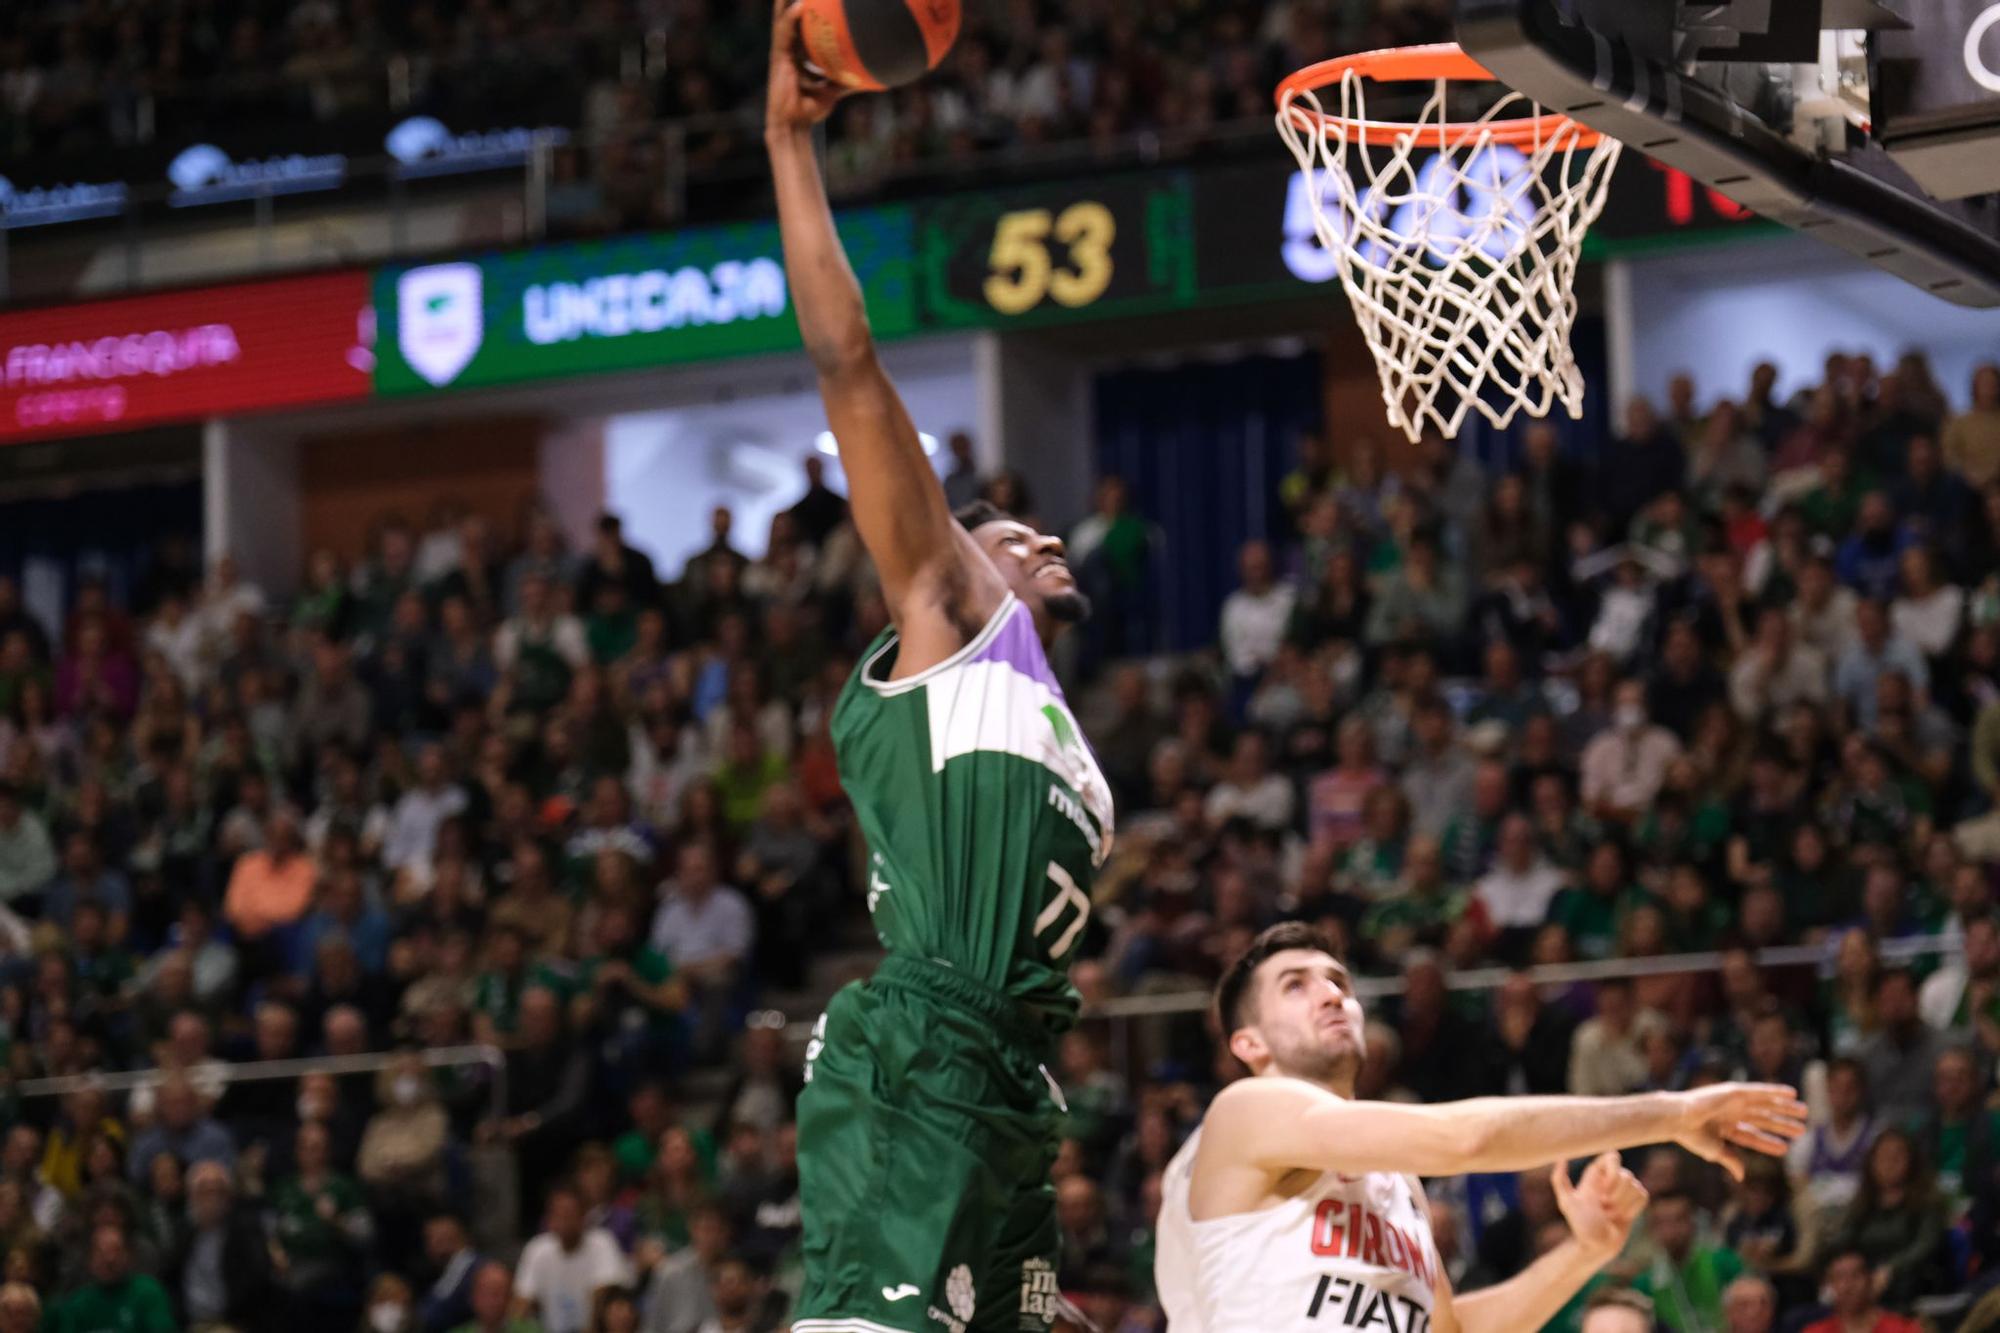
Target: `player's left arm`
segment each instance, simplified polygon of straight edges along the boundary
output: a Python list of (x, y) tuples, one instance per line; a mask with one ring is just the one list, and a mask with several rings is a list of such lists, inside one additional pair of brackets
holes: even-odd
[(1577, 1185), (1570, 1182), (1566, 1163), (1557, 1163), (1551, 1172), (1559, 1206), (1571, 1229), (1571, 1237), (1508, 1281), (1463, 1297), (1454, 1297), (1447, 1276), (1439, 1275), (1431, 1327), (1435, 1333), (1509, 1333), (1539, 1328), (1556, 1315), (1593, 1276), (1623, 1250), (1632, 1226), (1648, 1202), (1645, 1189), (1612, 1152), (1594, 1159)]

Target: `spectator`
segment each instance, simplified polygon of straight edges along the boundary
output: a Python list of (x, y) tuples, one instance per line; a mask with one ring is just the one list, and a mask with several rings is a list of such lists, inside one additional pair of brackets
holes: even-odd
[(545, 1333), (585, 1333), (597, 1293), (603, 1288), (625, 1286), (630, 1282), (630, 1269), (610, 1233), (600, 1228), (586, 1228), (582, 1200), (573, 1187), (560, 1185), (549, 1191), (543, 1232), (531, 1239), (523, 1250), (515, 1282), (516, 1318), (533, 1317)]
[(1754, 723), (1799, 703), (1822, 705), (1828, 700), (1828, 667), (1826, 657), (1809, 642), (1795, 640), (1792, 620), (1782, 608), (1767, 607), (1758, 614), (1755, 641), (1733, 670), (1728, 684), (1731, 705), (1743, 720)]
[(1866, 1254), (1856, 1249), (1848, 1248), (1835, 1252), (1822, 1267), (1822, 1285), (1830, 1298), (1831, 1314), (1826, 1318), (1805, 1326), (1804, 1333), (1917, 1333), (1921, 1326), (1915, 1322), (1884, 1310), (1879, 1300), (1880, 1292)]
[(1568, 877), (1543, 856), (1535, 841), (1532, 822), (1523, 814), (1509, 814), (1500, 825), (1498, 853), (1493, 867), (1474, 885), (1474, 892), (1491, 926), (1501, 934), (1497, 952), (1516, 959), (1523, 957), (1534, 934), (1545, 921), (1557, 894), (1565, 887)]
[(576, 603), (584, 607), (593, 607), (597, 602), (600, 589), (608, 584), (621, 590), (628, 605), (635, 609), (652, 605), (658, 596), (658, 580), (651, 559), (625, 541), (622, 521), (616, 514), (604, 513), (596, 523), (592, 552), (577, 578)]
[(1678, 1333), (1696, 1333), (1721, 1324), (1723, 1291), (1745, 1270), (1741, 1259), (1729, 1248), (1700, 1243), (1694, 1201), (1684, 1192), (1670, 1190), (1654, 1194), (1647, 1209), (1647, 1233), (1658, 1252), (1651, 1266), (1634, 1280), (1634, 1288), (1654, 1299), (1659, 1322)]
[(485, 1261), (473, 1273), (470, 1296), (471, 1318), (458, 1327), (457, 1333), (542, 1333), (541, 1326), (532, 1318), (515, 1313), (514, 1280), (506, 1266), (496, 1261)]
[(1240, 586), (1223, 603), (1220, 633), (1223, 655), (1234, 680), (1235, 699), (1246, 703), (1250, 692), (1266, 667), (1275, 659), (1295, 606), (1295, 592), (1291, 585), (1276, 581), (1274, 560), (1269, 545), (1260, 541), (1246, 542), (1239, 555)]
[(166, 1292), (154, 1278), (132, 1270), (129, 1236), (119, 1225), (98, 1225), (90, 1233), (86, 1283), (49, 1308), (42, 1327), (49, 1333), (94, 1333), (105, 1328), (135, 1333), (175, 1333), (177, 1327)]
[(1730, 1283), (1723, 1293), (1722, 1305), (1724, 1320), (1723, 1333), (1775, 1333), (1779, 1308), (1777, 1292), (1767, 1279), (1754, 1273), (1747, 1273)]
[(1989, 363), (1978, 366), (1973, 375), (1971, 388), (1972, 404), (1967, 412), (1952, 419), (1945, 430), (1942, 443), (1945, 462), (1970, 486), (1982, 489), (2000, 479), (2000, 365)]
[(1598, 984), (1595, 1016), (1585, 1021), (1576, 1032), (1570, 1060), (1568, 1086), (1571, 1093), (1584, 1096), (1622, 1095), (1642, 1086), (1648, 1074), (1642, 1044), (1655, 1025), (1653, 1018), (1635, 1010), (1631, 984), (1619, 978)]
[(1612, 726), (1589, 743), (1581, 757), (1582, 799), (1596, 817), (1614, 823), (1634, 822), (1651, 804), (1663, 784), (1669, 764), (1680, 755), (1682, 747), (1669, 730), (1650, 724), (1644, 685), (1628, 679), (1617, 686)]
[[(424, 1253), (431, 1279), (419, 1300), (416, 1325), (425, 1333), (450, 1333), (475, 1318), (474, 1297), (480, 1273), (491, 1266), (473, 1246), (463, 1218), (452, 1211), (438, 1211), (425, 1220), (423, 1237)], [(501, 1312), (511, 1303), (511, 1278)]]
[[(313, 860), (305, 854), (296, 816), (289, 809), (274, 810), (265, 824), (264, 845), (239, 857), (231, 874), (223, 914), (240, 939), (259, 942), (272, 933), (300, 921), (311, 907), (317, 874)], [(278, 965), (279, 959), (267, 951), (267, 967)]]
[(728, 1252), (730, 1233), (726, 1216), (718, 1206), (703, 1206), (689, 1218), (690, 1243), (668, 1254), (656, 1248), (649, 1254), (643, 1245), (640, 1252), (652, 1260), (643, 1291), (643, 1333), (695, 1333), (717, 1317), (712, 1294), (720, 1266)]
[(381, 853), (385, 864), (392, 872), (416, 865), (429, 866), (442, 824), (466, 809), (468, 799), (464, 790), (449, 778), (446, 753), (440, 745), (426, 745), (417, 757), (417, 782), (393, 806)]
[(37, 814), (24, 808), (18, 791), (9, 783), (0, 782), (0, 904), (14, 911), (33, 913), (41, 906), (41, 899), (57, 872), (55, 853), (46, 826)]
[(147, 1181), (153, 1159), (164, 1152), (191, 1166), (211, 1161), (226, 1167), (233, 1166), (236, 1148), (228, 1132), (206, 1113), (191, 1082), (184, 1073), (169, 1073), (159, 1084), (156, 1100), (157, 1117), (154, 1124), (136, 1137), (128, 1162), (129, 1176), (135, 1185)]
[(722, 1011), (740, 982), (739, 970), (754, 946), (754, 916), (740, 892), (718, 881), (715, 852), (707, 844), (691, 840), (682, 845), (677, 862), (677, 876), (663, 890), (661, 905), (653, 920), (650, 935), (652, 948), (666, 958), (694, 995), (698, 1053), (713, 1054), (722, 1033)]
[(187, 1174), (188, 1224), (167, 1259), (164, 1270), (182, 1296), (176, 1319), (185, 1327), (222, 1325), (251, 1330), (275, 1330), (285, 1326), (262, 1224), (254, 1209), (238, 1204), (231, 1170), (221, 1162), (207, 1161), (195, 1164)]
[(1643, 1293), (1624, 1288), (1603, 1288), (1588, 1297), (1579, 1326), (1579, 1333), (1651, 1333), (1656, 1328), (1654, 1303)]
[(1931, 1095), (1933, 1070), (1944, 1045), (1942, 1037), (1925, 1025), (1918, 1011), (1915, 982), (1906, 970), (1883, 971), (1875, 989), (1875, 1015), (1879, 1029), (1858, 1051), (1877, 1112), (1898, 1124), (1923, 1113)]
[(296, 1174), (278, 1182), (270, 1200), (276, 1244), (283, 1258), (279, 1276), (289, 1296), (287, 1327), (321, 1333), (341, 1333), (353, 1325), (362, 1311), (360, 1288), (366, 1256), (373, 1237), (373, 1222), (358, 1184), (333, 1168), (331, 1136), (322, 1124), (308, 1122), (300, 1127), (294, 1146)]
[(1930, 1166), (1920, 1160), (1910, 1135), (1891, 1127), (1879, 1134), (1869, 1148), (1856, 1197), (1831, 1237), (1836, 1252), (1858, 1250), (1867, 1263), (1875, 1294), (1894, 1304), (1904, 1303), (1932, 1287), (1938, 1246), (1943, 1236), (1944, 1221)]

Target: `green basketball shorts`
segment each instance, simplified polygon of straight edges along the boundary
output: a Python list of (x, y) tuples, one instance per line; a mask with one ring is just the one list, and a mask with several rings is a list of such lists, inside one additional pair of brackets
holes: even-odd
[(805, 1283), (792, 1320), (793, 1333), (1046, 1333), (1056, 1310), (1058, 1237), (1050, 1175), (1057, 1144), (1060, 1093), (1046, 1069), (1053, 1037), (1024, 1018), (1008, 998), (940, 964), (891, 955), (870, 980), (839, 991), (814, 1030), (798, 1116)]

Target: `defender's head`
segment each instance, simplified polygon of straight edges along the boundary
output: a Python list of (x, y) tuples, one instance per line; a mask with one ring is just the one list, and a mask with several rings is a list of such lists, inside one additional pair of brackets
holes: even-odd
[(1263, 931), (1223, 975), (1215, 994), (1218, 1014), (1231, 1051), (1255, 1074), (1302, 1078), (1343, 1089), (1350, 1088), (1365, 1055), (1366, 1043), (1362, 1010), (1347, 969), (1324, 933), (1301, 923), (1284, 923)]
[(1014, 594), (1028, 607), (1045, 632), (1062, 625), (1078, 623), (1089, 617), (1090, 605), (1068, 565), (1063, 540), (1022, 523), (987, 501), (976, 501), (957, 510), (955, 517), (992, 561)]

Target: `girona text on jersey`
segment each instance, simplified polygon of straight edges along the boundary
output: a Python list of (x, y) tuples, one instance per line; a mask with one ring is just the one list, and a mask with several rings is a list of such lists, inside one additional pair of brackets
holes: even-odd
[(1359, 1200), (1330, 1198), (1321, 1200), (1314, 1213), (1311, 1235), (1312, 1253), (1321, 1256), (1335, 1256), (1357, 1260), (1369, 1266), (1396, 1269), (1418, 1278), (1427, 1288), (1435, 1284), (1435, 1272), (1428, 1256), (1430, 1251), (1422, 1239), (1385, 1218)]

